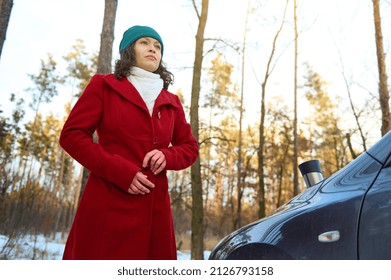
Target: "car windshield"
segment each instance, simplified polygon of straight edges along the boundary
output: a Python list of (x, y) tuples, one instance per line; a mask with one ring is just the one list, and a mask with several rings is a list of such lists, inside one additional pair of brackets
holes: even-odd
[(324, 180), (323, 185), (321, 189), (322, 192), (334, 192), (339, 191), (343, 188), (345, 191), (349, 190), (368, 189), (382, 167), (380, 163), (372, 158), (369, 154), (364, 153), (340, 170), (330, 176)]
[(389, 157), (391, 153), (391, 130), (369, 149), (367, 151), (368, 155), (369, 154), (383, 164), (384, 164)]

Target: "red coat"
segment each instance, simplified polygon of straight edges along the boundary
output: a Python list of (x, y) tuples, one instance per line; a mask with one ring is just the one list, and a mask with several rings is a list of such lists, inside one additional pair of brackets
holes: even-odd
[[(185, 118), (183, 108), (177, 96), (163, 89), (157, 99), (151, 116), (142, 98), (132, 84), (126, 79), (118, 80), (110, 73), (109, 75), (95, 75), (73, 108), (61, 132), (60, 143), (66, 152), (90, 171), (89, 177), (76, 214), (65, 248), (63, 259), (176, 259), (176, 248), (166, 170), (179, 170), (189, 167), (198, 157), (198, 145)], [(156, 176), (149, 170), (141, 167), (145, 154), (154, 149), (159, 149), (166, 155), (166, 169)], [(143, 195), (131, 195), (127, 191), (136, 173), (141, 170), (155, 186), (150, 193)], [(96, 129), (100, 143), (93, 143), (92, 136)]]

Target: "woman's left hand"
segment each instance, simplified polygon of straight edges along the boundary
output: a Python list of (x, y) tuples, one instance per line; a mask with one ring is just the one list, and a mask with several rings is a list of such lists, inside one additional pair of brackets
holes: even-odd
[(149, 162), (150, 170), (156, 175), (158, 174), (165, 168), (166, 164), (166, 159), (164, 153), (159, 150), (155, 149), (146, 154), (143, 161), (143, 168), (147, 167)]

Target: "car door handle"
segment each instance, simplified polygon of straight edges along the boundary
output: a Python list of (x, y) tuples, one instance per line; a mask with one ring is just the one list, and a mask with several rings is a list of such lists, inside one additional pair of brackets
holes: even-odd
[(336, 242), (337, 241), (340, 239), (340, 232), (337, 230), (333, 230), (335, 231), (331, 231), (325, 232), (323, 233), (318, 236), (318, 241), (324, 243)]

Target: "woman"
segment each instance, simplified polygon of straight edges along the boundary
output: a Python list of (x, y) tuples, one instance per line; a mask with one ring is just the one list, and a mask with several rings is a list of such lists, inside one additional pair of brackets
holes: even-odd
[[(165, 67), (162, 62), (164, 46), (160, 35), (152, 28), (145, 26), (133, 26), (125, 32), (120, 44), (120, 59), (116, 61), (114, 74), (94, 75), (83, 93), (73, 108), (61, 132), (60, 143), (64, 150), (82, 165), (90, 171), (89, 177), (78, 208), (65, 248), (63, 259), (176, 259), (176, 248), (166, 170), (179, 170), (189, 167), (198, 157), (198, 145), (185, 118), (183, 108), (178, 97), (167, 91), (168, 85), (172, 83), (174, 77)], [(98, 144), (91, 140), (95, 130), (98, 135)]]

